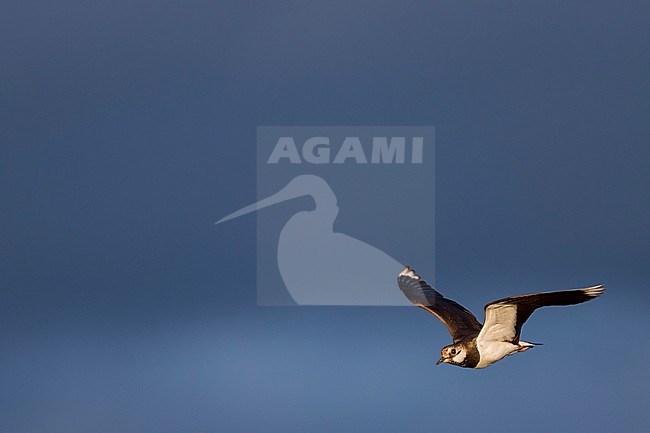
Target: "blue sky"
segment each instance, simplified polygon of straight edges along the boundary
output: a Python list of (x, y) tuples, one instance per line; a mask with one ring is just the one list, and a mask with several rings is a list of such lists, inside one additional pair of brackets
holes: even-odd
[[(646, 344), (650, 245), (650, 170), (648, 4), (641, 2), (326, 2), (7, 2), (1, 7), (0, 108), (0, 207), (2, 250), (0, 265), (0, 431), (16, 433), (64, 432), (369, 432), (461, 430), (514, 431), (644, 431), (650, 426), (647, 403), (649, 349)], [(416, 308), (255, 307), (255, 215), (248, 215), (222, 227), (212, 223), (255, 199), (255, 141), (257, 125), (436, 125), (436, 288), (481, 315), (482, 306), (491, 299), (532, 290), (555, 290), (604, 282), (610, 289), (603, 298), (578, 307), (539, 310), (524, 327), (523, 338), (546, 344), (479, 372), (433, 364), (449, 338), (441, 324)]]

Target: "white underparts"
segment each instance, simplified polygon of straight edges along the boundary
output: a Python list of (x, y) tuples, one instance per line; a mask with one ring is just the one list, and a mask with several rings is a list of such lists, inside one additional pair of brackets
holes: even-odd
[(484, 368), (504, 358), (505, 357), (513, 354), (520, 350), (521, 346), (513, 344), (509, 342), (500, 342), (492, 341), (479, 343), (477, 340), (477, 346), (480, 356), (480, 360), (475, 368)]

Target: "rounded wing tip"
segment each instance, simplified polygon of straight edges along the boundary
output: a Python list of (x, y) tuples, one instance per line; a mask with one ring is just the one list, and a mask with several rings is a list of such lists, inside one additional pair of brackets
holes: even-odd
[(420, 276), (416, 274), (415, 270), (411, 268), (407, 265), (399, 274), (399, 276), (405, 276), (418, 280), (420, 279)]
[(583, 289), (583, 292), (590, 297), (594, 298), (600, 296), (606, 291), (606, 287), (603, 287), (605, 286), (601, 284)]

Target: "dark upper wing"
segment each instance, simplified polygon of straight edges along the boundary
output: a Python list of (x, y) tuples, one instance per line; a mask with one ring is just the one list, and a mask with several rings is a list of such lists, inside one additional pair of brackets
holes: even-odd
[(459, 304), (445, 297), (434, 289), (418, 276), (412, 269), (407, 266), (400, 273), (398, 277), (398, 283), (399, 287), (409, 300), (414, 304), (426, 310), (435, 315), (438, 319), (442, 321), (449, 331), (455, 343), (470, 335), (475, 335), (479, 333), (481, 329), (481, 325), (473, 314)]
[(483, 329), (478, 337), (478, 341), (508, 341), (516, 344), (519, 340), (522, 325), (537, 308), (548, 306), (562, 306), (582, 303), (600, 296), (606, 289), (601, 285), (591, 287), (571, 290), (530, 294), (509, 297), (488, 303), (485, 307), (485, 323)]

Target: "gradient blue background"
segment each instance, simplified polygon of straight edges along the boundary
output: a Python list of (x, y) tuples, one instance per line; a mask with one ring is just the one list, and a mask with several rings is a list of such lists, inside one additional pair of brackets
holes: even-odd
[[(648, 407), (650, 209), (649, 34), (650, 5), (646, 2), (242, 2), (10, 1), (2, 3), (0, 17), (0, 239), (0, 431), (10, 433), (286, 432), (563, 431), (647, 431), (650, 426)], [(265, 308), (255, 307), (255, 217), (251, 215), (220, 228), (212, 222), (255, 199), (255, 126), (276, 124), (436, 125), (436, 287), (478, 313), (488, 300), (529, 290), (552, 290), (603, 282), (610, 288), (605, 297), (583, 306), (540, 310), (524, 328), (524, 338), (547, 344), (478, 372), (433, 364), (449, 338), (441, 324), (416, 308)]]

